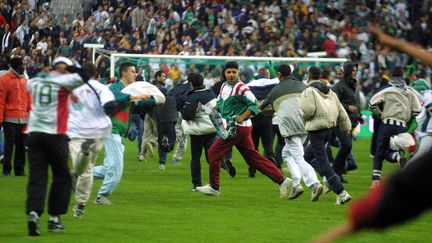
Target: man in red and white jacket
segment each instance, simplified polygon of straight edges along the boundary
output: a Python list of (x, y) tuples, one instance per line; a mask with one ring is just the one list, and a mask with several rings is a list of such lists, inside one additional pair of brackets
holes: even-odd
[(11, 161), (13, 152), (15, 147), (14, 171), (16, 176), (24, 176), (25, 156), (24, 134), (23, 131), (28, 121), (28, 116), (31, 105), (31, 96), (27, 89), (27, 79), (24, 74), (25, 67), (21, 58), (19, 57), (13, 57), (10, 61), (10, 69), (4, 75), (0, 76), (0, 126), (3, 126), (5, 136), (4, 147), (3, 176), (9, 176), (12, 169)]

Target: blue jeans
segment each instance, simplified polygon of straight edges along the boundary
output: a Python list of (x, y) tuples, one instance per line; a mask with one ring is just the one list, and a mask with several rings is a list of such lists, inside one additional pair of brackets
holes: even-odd
[(141, 148), (142, 140), (144, 129), (144, 122), (138, 114), (132, 114), (130, 124), (130, 130), (129, 139), (131, 140), (135, 140), (133, 139), (137, 138), (137, 142), (138, 154), (142, 153), (141, 152)]

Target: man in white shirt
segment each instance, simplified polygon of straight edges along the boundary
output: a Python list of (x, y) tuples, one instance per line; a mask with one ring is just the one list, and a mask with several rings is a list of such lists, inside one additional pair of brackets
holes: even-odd
[[(96, 80), (90, 79), (89, 81), (73, 91), (73, 102), (69, 105), (70, 111), (68, 125), (69, 147), (73, 166), (72, 175), (73, 182), (72, 187), (76, 186), (75, 195), (77, 205), (73, 207), (74, 217), (80, 218), (84, 212), (84, 208), (89, 199), (93, 183), (93, 173), (92, 168), (103, 145), (105, 139), (111, 135), (112, 125), (111, 121), (108, 115), (114, 111), (115, 107), (114, 96), (108, 87)], [(93, 64), (87, 63), (83, 65), (84, 71), (94, 78), (97, 72)]]

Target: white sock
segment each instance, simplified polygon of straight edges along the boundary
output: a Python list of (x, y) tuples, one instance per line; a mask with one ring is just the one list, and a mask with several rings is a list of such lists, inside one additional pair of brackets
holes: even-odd
[(57, 216), (50, 216), (49, 220), (54, 222), (57, 223), (59, 222), (59, 217)]

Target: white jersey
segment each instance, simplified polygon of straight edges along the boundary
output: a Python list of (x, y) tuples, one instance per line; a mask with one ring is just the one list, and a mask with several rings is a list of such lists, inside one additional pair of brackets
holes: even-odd
[[(108, 87), (95, 80), (89, 80), (87, 84), (83, 84), (72, 92), (78, 98), (78, 102), (70, 102), (69, 111), (68, 131), (67, 133), (70, 138), (92, 138), (96, 139), (101, 138), (106, 138), (110, 136), (112, 128), (111, 120), (104, 111), (103, 106), (107, 103), (115, 100), (113, 93), (109, 89)], [(98, 95), (92, 90), (88, 84), (92, 86)]]
[(29, 80), (28, 84), (28, 88), (32, 95), (32, 105), (29, 117), (28, 127), (26, 132), (41, 132), (51, 134), (66, 134), (67, 130), (68, 110), (68, 98), (71, 91), (83, 84), (82, 78), (77, 74), (64, 74), (55, 71), (48, 73), (39, 73), (37, 77)]

